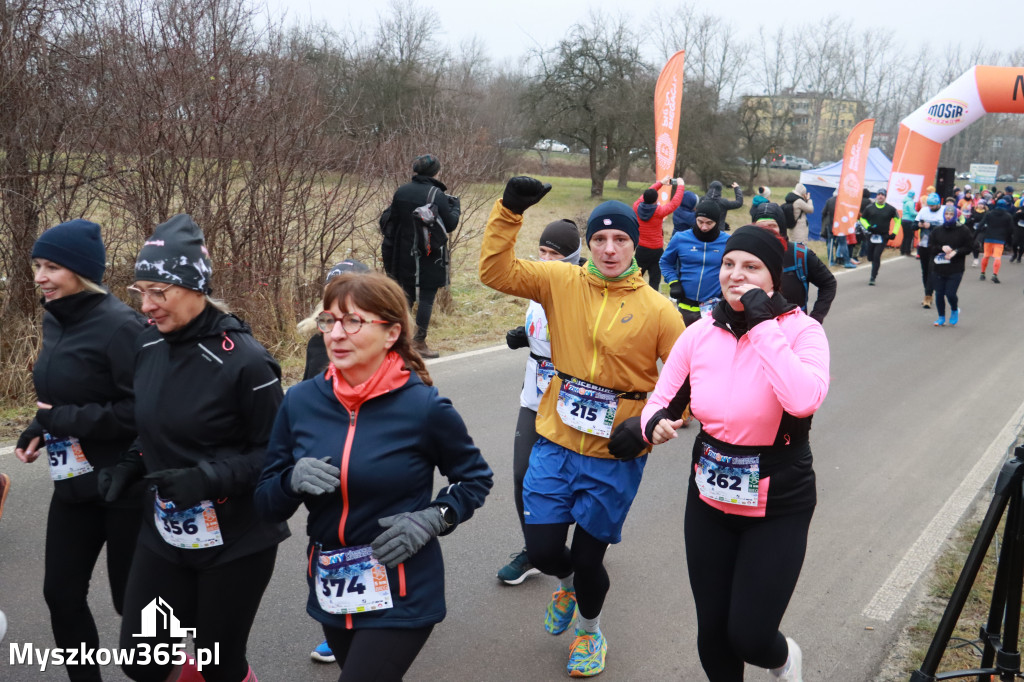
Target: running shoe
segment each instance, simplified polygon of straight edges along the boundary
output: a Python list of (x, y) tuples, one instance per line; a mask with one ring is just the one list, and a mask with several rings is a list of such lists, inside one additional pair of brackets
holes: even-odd
[(784, 682), (803, 682), (802, 673), (802, 651), (795, 641), (788, 637), (786, 637), (789, 653), (786, 664), (781, 669), (773, 669), (771, 672), (776, 678)]
[(575, 638), (572, 644), (567, 669), (571, 677), (589, 677), (597, 675), (604, 671), (607, 648), (607, 643), (601, 632), (591, 633), (576, 629)]
[(547, 632), (554, 635), (558, 635), (565, 631), (573, 620), (576, 608), (576, 596), (574, 590), (568, 591), (560, 589), (552, 594), (552, 601), (547, 605), (544, 623), (544, 627)]
[(939, 317), (932, 325), (938, 327), (946, 325), (945, 324), (945, 317)]
[(519, 585), (527, 578), (540, 573), (539, 569), (536, 569), (529, 561), (525, 549), (518, 553), (510, 555), (511, 561), (500, 569), (496, 577), (502, 582), (509, 585)]
[(850, 263), (854, 265), (855, 266), (857, 266), (861, 263), (860, 262), (858, 259), (854, 258), (850, 258)]
[(871, 278), (868, 284), (871, 286), (875, 286), (875, 278)]
[(973, 261), (972, 266), (973, 268), (977, 268), (979, 265), (979, 259), (975, 258)]
[(984, 271), (980, 274), (979, 279), (980, 281), (984, 281), (986, 278), (985, 272)]
[(959, 317), (960, 309), (952, 310), (950, 317), (950, 325), (955, 326), (958, 322)]
[(1000, 283), (1000, 281), (997, 274), (993, 274), (991, 281), (996, 284)]
[(0, 518), (2, 518), (3, 510), (5, 501), (11, 486), (11, 479), (6, 473), (0, 473)]
[(857, 265), (852, 262), (846, 262), (848, 263), (844, 264), (844, 268), (849, 269), (853, 269), (857, 267)]
[(313, 649), (310, 655), (312, 660), (322, 663), (334, 663), (336, 658), (326, 640), (325, 640)]

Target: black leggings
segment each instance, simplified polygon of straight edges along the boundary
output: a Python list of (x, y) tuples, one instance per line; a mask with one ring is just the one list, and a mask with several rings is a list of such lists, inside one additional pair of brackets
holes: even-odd
[(879, 244), (869, 243), (871, 265), (871, 278), (872, 280), (876, 278), (879, 270), (882, 257), (886, 244), (884, 242)]
[[(219, 646), (220, 664), (203, 668), (202, 674), (206, 682), (242, 682), (248, 674), (249, 666), (246, 656), (247, 640), (264, 592), (273, 572), (277, 550), (276, 546), (213, 567), (201, 568), (167, 561), (139, 541), (127, 586), (120, 641), (121, 649), (132, 649), (144, 642), (154, 646), (180, 642), (182, 637), (171, 637), (167, 629), (157, 626), (157, 636), (140, 638), (132, 636), (143, 631), (143, 610), (159, 599), (171, 609), (183, 628), (195, 628), (193, 639), (197, 649), (214, 649), (215, 643)], [(137, 682), (164, 682), (174, 665), (141, 665), (136, 662), (122, 667), (126, 675)]]
[(941, 317), (945, 317), (945, 303), (947, 299), (953, 311), (959, 310), (957, 292), (964, 274), (963, 271), (946, 275), (933, 274), (933, 282), (936, 299), (935, 301), (938, 314)]
[(537, 413), (529, 408), (521, 406), (516, 426), (513, 450), (513, 475), (514, 501), (525, 542), (526, 532), (526, 526), (524, 518), (523, 489), (523, 483), (528, 467), (533, 446), (538, 437), (535, 428)]
[[(425, 341), (432, 314), (437, 288), (419, 288), (418, 293), (419, 306), (417, 309), (415, 317), (416, 330), (414, 336), (414, 340)], [(410, 311), (417, 300), (417, 290), (414, 282), (403, 282), (402, 287), (406, 296)]]
[(431, 634), (434, 625), (415, 629), (348, 629), (323, 626), (326, 640), (342, 671), (338, 682), (400, 682)]
[(530, 563), (544, 573), (564, 578), (573, 573), (578, 609), (583, 618), (595, 618), (600, 614), (610, 585), (609, 576), (602, 562), (609, 544), (595, 538), (578, 525), (574, 531), (571, 549), (565, 545), (570, 523), (527, 524), (525, 536)]
[(931, 268), (932, 262), (929, 255), (930, 251), (929, 247), (922, 247), (918, 246), (917, 252), (920, 258), (920, 265), (922, 273), (922, 280), (926, 297), (933, 295), (933, 284), (931, 274)]
[[(99, 647), (98, 631), (87, 600), (93, 570), (101, 550), (106, 543), (108, 576), (114, 608), (120, 615), (123, 611), (125, 588), (142, 517), (138, 507), (114, 507), (92, 502), (74, 504), (62, 501), (54, 494), (51, 499), (46, 530), (43, 595), (49, 609), (55, 644), (58, 648), (95, 649)], [(101, 680), (99, 665), (66, 665), (67, 677), (74, 682)]]
[(664, 252), (664, 248), (654, 249), (648, 247), (638, 246), (636, 250), (635, 257), (640, 270), (641, 274), (649, 273), (649, 284), (657, 291), (660, 287), (661, 281), (660, 258)]
[(744, 662), (763, 668), (779, 668), (787, 661), (788, 645), (778, 628), (798, 580), (805, 554), (808, 529), (814, 509), (779, 517), (753, 518), (726, 514), (708, 505), (691, 489), (687, 497), (684, 536), (690, 584), (696, 606), (698, 630), (698, 651), (702, 666), (710, 682), (739, 682), (743, 680)]

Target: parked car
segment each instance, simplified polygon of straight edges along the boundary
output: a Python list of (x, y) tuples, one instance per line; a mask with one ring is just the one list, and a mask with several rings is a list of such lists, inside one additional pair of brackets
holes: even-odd
[(956, 178), (959, 179), (970, 179), (970, 173), (968, 172), (961, 172), (956, 174)]
[(569, 153), (570, 149), (567, 145), (552, 139), (543, 139), (534, 144), (533, 148), (536, 150), (545, 151), (551, 151), (563, 153)]
[(1002, 174), (997, 177), (997, 182), (1013, 182), (1015, 179), (1012, 174)]
[(1024, 174), (1018, 176), (1016, 180), (1017, 183), (1024, 183)]
[(767, 164), (772, 168), (791, 169), (800, 170), (808, 170), (812, 168), (812, 164), (807, 159), (786, 154), (788, 155), (781, 155)]

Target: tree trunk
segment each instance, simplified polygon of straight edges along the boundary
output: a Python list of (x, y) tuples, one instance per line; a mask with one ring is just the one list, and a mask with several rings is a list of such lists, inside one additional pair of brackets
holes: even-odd
[(623, 154), (620, 160), (618, 170), (619, 170), (617, 186), (618, 189), (628, 189), (628, 178), (631, 165), (631, 158), (629, 152)]
[(33, 245), (38, 235), (39, 223), (39, 212), (32, 199), (34, 192), (30, 178), (29, 156), (24, 147), (12, 140), (7, 149), (7, 156), (5, 170), (10, 182), (10, 190), (7, 195), (12, 243), (12, 259), (9, 276), (10, 306), (26, 317), (31, 317), (35, 311), (34, 279), (30, 257)]

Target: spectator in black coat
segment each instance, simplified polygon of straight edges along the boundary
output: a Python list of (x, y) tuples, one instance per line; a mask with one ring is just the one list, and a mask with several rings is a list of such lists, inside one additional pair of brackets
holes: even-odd
[(730, 227), (727, 221), (727, 211), (739, 208), (743, 206), (743, 193), (737, 182), (733, 182), (731, 186), (734, 192), (735, 197), (735, 201), (731, 201), (722, 197), (723, 187), (722, 182), (716, 181), (712, 181), (709, 185), (708, 192), (701, 200), (710, 199), (716, 201), (722, 209), (721, 213), (722, 217), (719, 223), (723, 231), (729, 231)]
[[(440, 161), (430, 153), (414, 159), (412, 180), (396, 190), (390, 208), (389, 220), (394, 236), (393, 240), (386, 239), (381, 249), (386, 272), (402, 286), (410, 307), (419, 299), (415, 322), (414, 347), (423, 358), (437, 358), (438, 353), (429, 349), (425, 342), (437, 289), (447, 286), (449, 279), (449, 251), (447, 235), (456, 229), (461, 213), (460, 198), (446, 194), (447, 186), (435, 178), (440, 169)], [(414, 220), (414, 211), (431, 202), (435, 205), (437, 214), (443, 224), (443, 229), (437, 226), (425, 231), (422, 223)]]

